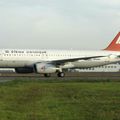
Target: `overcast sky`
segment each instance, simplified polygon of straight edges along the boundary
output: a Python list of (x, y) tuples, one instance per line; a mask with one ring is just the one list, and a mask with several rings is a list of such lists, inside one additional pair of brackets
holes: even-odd
[(0, 48), (24, 48), (45, 49), (43, 48), (50, 49), (87, 49), (93, 50), (96, 49), (101, 49), (107, 46), (109, 43), (120, 30), (120, 0), (0, 0)]

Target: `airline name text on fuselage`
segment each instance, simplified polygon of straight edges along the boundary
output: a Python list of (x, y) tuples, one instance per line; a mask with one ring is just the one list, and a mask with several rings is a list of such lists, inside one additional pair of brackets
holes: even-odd
[(45, 54), (47, 52), (43, 50), (44, 51), (40, 50), (5, 50), (4, 52), (8, 54), (13, 54), (11, 53), (18, 54), (23, 54), (21, 53), (26, 54), (24, 53), (31, 54)]

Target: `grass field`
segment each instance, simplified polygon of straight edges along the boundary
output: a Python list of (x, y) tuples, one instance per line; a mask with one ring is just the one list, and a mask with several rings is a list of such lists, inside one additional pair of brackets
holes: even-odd
[(0, 120), (120, 120), (120, 83), (118, 82), (80, 82), (76, 80), (76, 81), (55, 81), (50, 80), (46, 81), (32, 80), (31, 81), (27, 80), (15, 80), (15, 81), (3, 83), (0, 83)]

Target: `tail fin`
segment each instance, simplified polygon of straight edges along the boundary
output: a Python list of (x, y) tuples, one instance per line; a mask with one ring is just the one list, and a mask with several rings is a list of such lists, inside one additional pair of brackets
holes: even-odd
[(106, 49), (103, 50), (116, 51), (120, 51), (120, 31), (113, 40)]

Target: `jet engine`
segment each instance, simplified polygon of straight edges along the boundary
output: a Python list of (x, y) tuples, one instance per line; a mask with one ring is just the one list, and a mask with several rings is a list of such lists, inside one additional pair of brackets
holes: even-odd
[(35, 65), (36, 72), (39, 73), (44, 73), (42, 74), (47, 73), (53, 73), (57, 72), (58, 69), (59, 71), (59, 68), (55, 68), (57, 67), (51, 64), (45, 63), (39, 63)]

